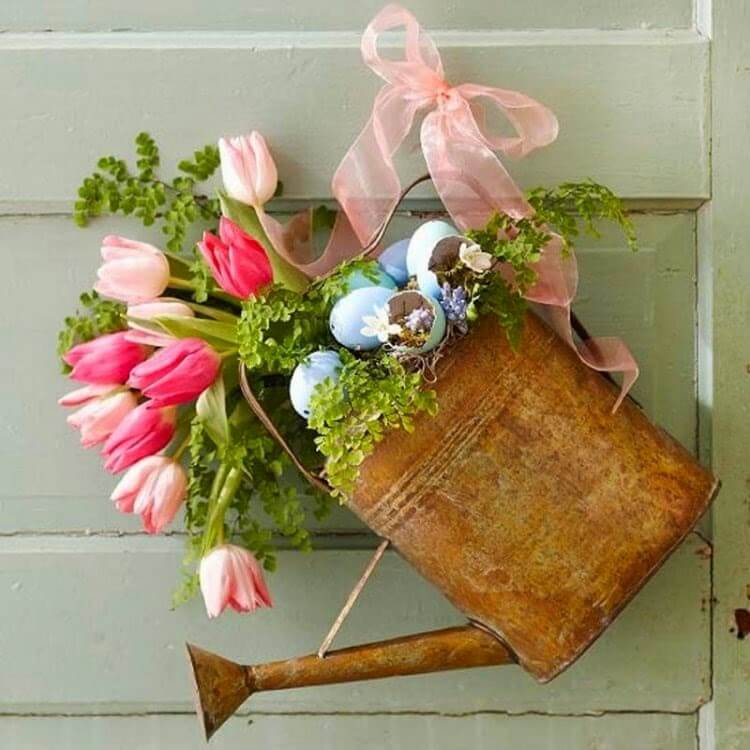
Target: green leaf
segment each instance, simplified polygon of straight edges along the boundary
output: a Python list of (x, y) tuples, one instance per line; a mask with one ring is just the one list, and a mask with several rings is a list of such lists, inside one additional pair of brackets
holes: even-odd
[[(178, 338), (189, 338), (196, 337), (201, 338), (214, 347), (222, 350), (235, 349), (237, 345), (237, 331), (234, 323), (197, 318), (162, 316), (151, 320), (167, 333)], [(138, 325), (148, 326), (149, 321), (137, 320)]]
[(223, 215), (234, 222), (263, 245), (272, 268), (274, 282), (294, 292), (302, 292), (310, 286), (310, 280), (304, 274), (277, 253), (265, 232), (254, 208), (241, 203), (220, 192), (219, 196)]
[(226, 410), (226, 397), (223, 377), (219, 376), (210, 387), (201, 393), (196, 404), (196, 412), (198, 417), (203, 423), (206, 430), (211, 438), (218, 447), (225, 447), (229, 440), (229, 427)]

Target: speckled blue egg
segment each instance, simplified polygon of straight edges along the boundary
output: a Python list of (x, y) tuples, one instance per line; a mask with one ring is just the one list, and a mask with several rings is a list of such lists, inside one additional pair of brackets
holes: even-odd
[(383, 251), (378, 258), (378, 262), (382, 269), (400, 286), (406, 284), (409, 275), (407, 270), (406, 259), (407, 250), (411, 239), (407, 238), (395, 242)]
[(397, 282), (381, 267), (375, 264), (372, 268), (374, 278), (370, 278), (363, 271), (356, 269), (352, 269), (349, 273), (345, 275), (345, 282), (344, 293), (337, 298), (339, 299), (349, 292), (362, 288), (375, 286), (395, 290), (397, 287)]
[(459, 234), (457, 229), (447, 222), (440, 220), (433, 220), (422, 224), (415, 232), (409, 242), (406, 258), (407, 271), (409, 276), (417, 276), (419, 271), (426, 267), (431, 253), (436, 243), (444, 237)]
[(365, 325), (363, 316), (375, 315), (375, 307), (384, 307), (393, 293), (392, 289), (375, 286), (371, 286), (354, 290), (343, 297), (335, 304), (330, 314), (329, 323), (330, 329), (335, 339), (344, 346), (355, 351), (371, 350), (379, 346), (381, 342), (374, 336), (366, 336), (360, 332)]
[(289, 388), (290, 398), (293, 407), (298, 414), (306, 419), (310, 416), (310, 401), (315, 387), (327, 378), (331, 378), (334, 382), (338, 380), (342, 362), (337, 352), (330, 350), (313, 352), (308, 358), (297, 366), (292, 375)]
[(420, 292), (429, 297), (435, 300), (440, 300), (442, 295), (442, 291), (436, 274), (425, 267), (419, 270), (417, 274), (417, 284)]

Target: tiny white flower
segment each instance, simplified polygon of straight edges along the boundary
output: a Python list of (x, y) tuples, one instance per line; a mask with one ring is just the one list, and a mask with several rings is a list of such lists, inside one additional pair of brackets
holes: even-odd
[(375, 315), (366, 315), (361, 318), (366, 325), (360, 329), (361, 335), (369, 337), (377, 337), (381, 343), (386, 343), (391, 336), (399, 334), (402, 330), (401, 326), (390, 322), (389, 313), (387, 306), (379, 306), (375, 305), (374, 308)]
[(459, 257), (462, 263), (477, 273), (481, 273), (490, 269), (493, 264), (493, 256), (488, 253), (482, 251), (479, 245), (474, 243), (470, 244), (466, 243), (461, 243), (459, 250)]

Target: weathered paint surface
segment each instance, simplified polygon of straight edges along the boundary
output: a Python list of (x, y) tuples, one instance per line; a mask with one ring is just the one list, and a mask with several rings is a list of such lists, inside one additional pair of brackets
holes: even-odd
[(701, 311), (702, 380), (700, 412), (704, 451), (712, 453), (714, 468), (723, 478), (722, 502), (716, 506), (712, 516), (715, 545), (714, 672), (715, 705), (706, 718), (707, 730), (717, 750), (743, 750), (750, 745), (750, 692), (747, 685), (750, 672), (750, 640), (742, 633), (746, 629), (750, 604), (750, 398), (750, 257), (748, 250), (747, 202), (750, 190), (746, 147), (750, 134), (750, 41), (747, 32), (750, 21), (750, 8), (747, 3), (711, 3), (715, 45), (712, 57), (713, 95), (713, 126), (712, 147), (713, 169), (712, 200), (701, 213), (701, 288), (706, 299)]

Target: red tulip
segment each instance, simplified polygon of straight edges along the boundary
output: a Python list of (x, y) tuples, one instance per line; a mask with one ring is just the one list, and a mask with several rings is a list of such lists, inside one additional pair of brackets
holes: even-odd
[(102, 453), (106, 458), (105, 469), (113, 474), (127, 469), (141, 459), (159, 452), (170, 442), (175, 432), (176, 416), (176, 407), (160, 408), (152, 402), (144, 402), (126, 416), (106, 441)]
[(132, 370), (128, 382), (131, 387), (142, 391), (144, 395), (163, 406), (180, 404), (194, 400), (214, 382), (219, 371), (221, 360), (218, 354), (204, 341), (198, 338), (185, 338), (177, 340), (156, 352), (153, 356)]
[(273, 603), (266, 585), (259, 562), (250, 552), (243, 548), (228, 543), (216, 548), (201, 560), (199, 571), (200, 585), (208, 616), (212, 618), (219, 616), (228, 606), (239, 612), (252, 612), (259, 607), (272, 607)]
[(115, 333), (105, 335), (71, 348), (63, 358), (65, 362), (73, 368), (70, 377), (75, 380), (91, 384), (125, 384), (132, 369), (146, 359), (149, 350), (140, 344), (129, 341), (125, 331)]
[(273, 281), (273, 272), (265, 250), (261, 244), (229, 219), (221, 217), (218, 237), (208, 232), (204, 233), (202, 242), (197, 245), (209, 266), (216, 281), (224, 291), (240, 299), (245, 299), (255, 294)]

